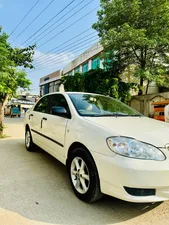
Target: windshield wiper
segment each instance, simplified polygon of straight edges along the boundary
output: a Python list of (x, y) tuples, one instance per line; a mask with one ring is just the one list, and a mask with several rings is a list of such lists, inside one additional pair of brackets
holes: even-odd
[(108, 113), (110, 114), (103, 114), (93, 115), (91, 116), (98, 117), (113, 117), (122, 116), (123, 117), (124, 116), (128, 116), (128, 114), (118, 113), (110, 113), (112, 114)]
[(108, 113), (110, 114), (99, 114), (89, 115), (87, 116), (96, 117), (142, 117), (142, 115), (132, 115), (120, 113), (110, 113), (112, 114)]

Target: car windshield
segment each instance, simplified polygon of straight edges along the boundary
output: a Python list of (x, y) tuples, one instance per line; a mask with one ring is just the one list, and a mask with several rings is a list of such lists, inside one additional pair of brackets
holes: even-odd
[(87, 94), (76, 94), (70, 93), (72, 94), (68, 94), (75, 107), (77, 111), (81, 116), (100, 117), (104, 117), (112, 116), (116, 117), (121, 116), (141, 116), (143, 115), (139, 113), (133, 109), (121, 102), (110, 97), (102, 96), (103, 95)]

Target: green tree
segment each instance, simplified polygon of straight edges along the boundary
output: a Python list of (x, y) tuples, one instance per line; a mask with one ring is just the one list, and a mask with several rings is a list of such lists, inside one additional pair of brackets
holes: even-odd
[(108, 95), (115, 98), (120, 100), (126, 103), (130, 100), (130, 91), (133, 87), (133, 84), (129, 84), (122, 82), (120, 78), (117, 75), (116, 78), (112, 72), (113, 71), (106, 71), (102, 69), (97, 69), (95, 70), (91, 70), (86, 73), (82, 74), (76, 74), (73, 76), (66, 76), (62, 78), (61, 83), (63, 83), (66, 91), (85, 92), (95, 93), (99, 94)]
[(136, 68), (134, 75), (140, 79), (139, 86), (139, 94), (143, 94), (143, 85), (145, 80), (148, 85), (150, 81), (155, 81), (161, 85), (168, 86), (166, 83), (169, 66), (169, 59), (168, 55), (169, 49), (169, 1), (167, 0), (101, 0), (101, 10), (98, 11), (98, 21), (92, 27), (97, 30), (101, 38), (101, 42), (106, 52), (112, 52), (114, 49), (114, 59), (120, 62), (122, 68), (127, 68), (127, 66), (135, 64)]
[(64, 88), (66, 91), (77, 92), (83, 92), (85, 90), (84, 87), (84, 78), (83, 74), (79, 73), (77, 73), (73, 76), (68, 76), (62, 77), (61, 82), (63, 85), (64, 83)]
[(0, 136), (1, 138), (3, 134), (3, 130), (4, 124), (3, 126), (4, 114), (4, 107), (7, 100), (10, 95), (11, 98), (14, 94), (15, 96), (16, 91), (19, 87), (24, 88), (28, 88), (31, 83), (27, 77), (26, 78), (26, 73), (22, 70), (18, 71), (17, 68), (18, 66), (26, 68), (33, 68), (32, 63), (33, 59), (34, 49), (35, 46), (30, 46), (26, 48), (21, 49), (17, 48), (12, 48), (8, 42), (7, 39), (8, 39), (8, 35), (2, 31), (1, 27), (0, 29)]
[(119, 97), (118, 92), (118, 78), (111, 76), (111, 74), (107, 71), (101, 69), (97, 69), (95, 70), (91, 70), (84, 74), (84, 79), (85, 91), (88, 92), (101, 94), (105, 95), (109, 95), (113, 97), (118, 98)]

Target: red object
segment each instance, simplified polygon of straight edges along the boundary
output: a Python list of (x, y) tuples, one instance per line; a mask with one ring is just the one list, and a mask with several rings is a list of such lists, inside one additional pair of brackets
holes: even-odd
[(158, 120), (166, 122), (165, 121), (164, 110), (165, 106), (169, 104), (169, 100), (164, 100), (166, 101), (154, 102), (151, 104), (154, 105), (154, 119)]
[(35, 104), (39, 99), (37, 96), (35, 99)]

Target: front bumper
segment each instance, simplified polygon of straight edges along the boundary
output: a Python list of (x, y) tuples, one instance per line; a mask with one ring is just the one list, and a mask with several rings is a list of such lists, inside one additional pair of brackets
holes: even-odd
[[(165, 161), (161, 161), (141, 160), (129, 158), (118, 155), (111, 157), (104, 155), (96, 153), (92, 153), (94, 159), (96, 163), (100, 179), (100, 184), (102, 193), (124, 200), (131, 202), (155, 202), (169, 200), (169, 161), (166, 159)], [(125, 189), (125, 187), (131, 188), (146, 189), (155, 189), (155, 193), (153, 195), (143, 196), (135, 196), (128, 193)]]

